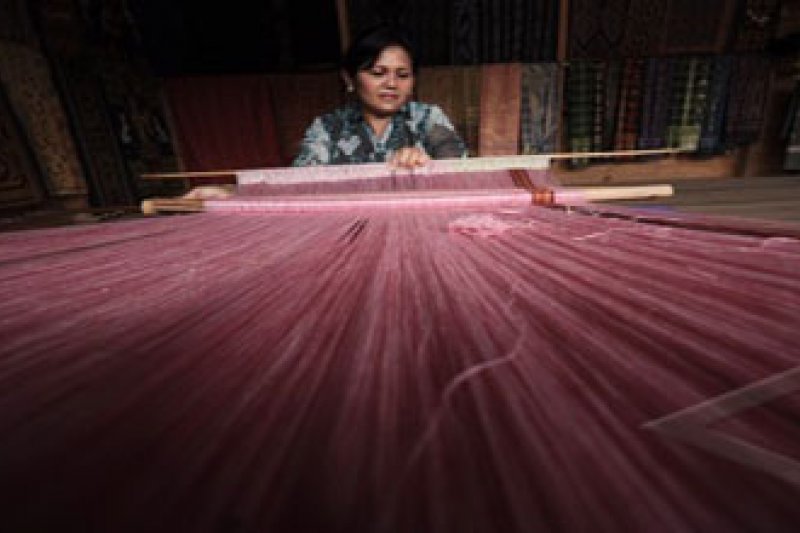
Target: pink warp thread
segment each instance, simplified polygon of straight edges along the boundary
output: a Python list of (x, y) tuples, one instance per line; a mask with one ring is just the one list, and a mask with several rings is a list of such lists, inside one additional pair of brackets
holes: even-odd
[[(647, 430), (646, 424), (800, 365), (800, 240), (772, 225), (769, 237), (725, 231), (725, 221), (707, 229), (639, 223), (630, 218), (535, 207), (466, 207), (352, 210), (262, 216), (215, 213), (0, 235), (0, 490), (4, 528), (10, 531), (381, 531), (414, 532), (641, 531), (795, 531), (800, 519), (797, 486), (759, 469)], [(795, 393), (713, 427), (790, 457), (797, 457), (799, 401)], [(491, 232), (491, 238), (468, 238), (462, 228)]]

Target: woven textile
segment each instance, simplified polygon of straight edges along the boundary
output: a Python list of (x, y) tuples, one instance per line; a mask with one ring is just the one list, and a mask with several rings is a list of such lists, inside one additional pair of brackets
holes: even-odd
[[(228, 77), (202, 77), (174, 78), (167, 80), (166, 87), (179, 140), (187, 170), (208, 170), (250, 168), (260, 166), (281, 166), (282, 161), (277, 136), (270, 81), (263, 76), (232, 76)], [(312, 120), (313, 116), (306, 118), (304, 125), (293, 115), (288, 115), (295, 119), (296, 125), (287, 121), (285, 128), (294, 125), (298, 128), (295, 139), (298, 144), (302, 138), (302, 131)], [(293, 99), (284, 94), (284, 112), (295, 110), (303, 103), (296, 95)]]
[(729, 39), (729, 34), (736, 3), (728, 0), (668, 0), (665, 20), (662, 32), (663, 36), (663, 44), (660, 52), (664, 54), (687, 53), (719, 53), (724, 51)]
[(424, 65), (462, 65), (498, 62), (545, 61), (555, 59), (559, 6), (559, 0), (452, 0), (437, 2), (422, 0), (391, 1), (387, 0), (354, 0), (349, 3), (350, 28), (353, 36), (365, 28), (381, 22), (399, 23), (408, 28), (418, 51), (420, 63)]
[(87, 189), (75, 144), (69, 130), (65, 113), (55, 88), (47, 61), (37, 50), (13, 43), (0, 43), (0, 80), (5, 88), (12, 106), (19, 115), (46, 176), (47, 182), (55, 195), (81, 195), (86, 193)]
[(555, 56), (556, 29), (558, 25), (558, 2), (551, 0), (479, 0), (481, 54), (479, 59), (484, 62), (531, 61), (553, 60)]
[(353, 211), (260, 216), (210, 213), (0, 235), (0, 484), (4, 530), (13, 532), (88, 531), (123, 533), (291, 533), (314, 532), (381, 533), (749, 532), (795, 533), (800, 519), (797, 479), (797, 391), (800, 356), (800, 234), (755, 224), (738, 232), (722, 221), (584, 206), (570, 211), (530, 207), (470, 208)]
[(735, 57), (732, 66), (730, 89), (727, 106), (727, 112), (726, 141), (729, 146), (748, 144), (756, 141), (760, 135), (764, 117), (764, 113), (771, 72), (769, 59), (760, 55), (748, 54)]
[[(54, 72), (61, 87), (66, 109), (76, 133), (76, 143), (84, 162), (91, 203), (96, 206), (109, 206), (132, 205), (136, 203), (136, 191), (135, 184), (127, 172), (126, 163), (117, 143), (113, 119), (113, 110), (107, 106), (102, 83), (94, 63), (88, 56), (87, 57), (63, 58), (54, 62)], [(153, 134), (156, 134), (155, 128), (167, 128), (166, 124), (152, 123), (150, 127)]]
[(605, 96), (604, 102), (598, 107), (602, 112), (602, 119), (598, 117), (602, 122), (602, 139), (598, 147), (600, 150), (607, 151), (614, 149), (617, 130), (617, 122), (619, 115), (619, 108), (622, 103), (621, 98), (623, 95), (622, 87), (623, 65), (623, 60), (614, 60), (605, 62), (604, 67), (605, 84), (602, 89)]
[(42, 193), (38, 185), (41, 179), (38, 168), (31, 149), (28, 145), (23, 131), (15, 117), (2, 86), (0, 86), (0, 208), (12, 206), (24, 206), (37, 203), (41, 199)]
[(325, 72), (310, 74), (268, 75), (265, 81), (269, 88), (257, 98), (266, 98), (266, 92), (271, 92), (272, 96), (269, 104), (273, 112), (282, 159), (287, 162), (291, 161), (298, 153), (304, 133), (315, 117), (331, 111), (344, 103), (342, 87), (343, 83), (337, 72)]
[(549, 64), (527, 64), (522, 66), (520, 126), (521, 130), (521, 152), (525, 154), (544, 153), (556, 152), (558, 140), (560, 116), (561, 112), (558, 87), (559, 67), (556, 63)]
[[(592, 61), (572, 61), (567, 71), (566, 110), (566, 120), (569, 151), (576, 152), (585, 152), (592, 151), (595, 147), (595, 108), (599, 102), (597, 78), (598, 65)], [(573, 164), (586, 164), (586, 160), (573, 160)]]
[(482, 78), (481, 87), (480, 156), (499, 155), (512, 155), (518, 153), (519, 145), (519, 135), (522, 67), (519, 63), (485, 65), (481, 67)]
[(766, 46), (775, 33), (780, 17), (780, 0), (741, 0), (739, 11), (734, 22), (735, 32), (733, 48), (735, 52), (754, 52), (763, 51)]
[(667, 146), (692, 151), (697, 150), (699, 143), (702, 121), (705, 113), (708, 93), (709, 71), (710, 64), (707, 59), (693, 58), (677, 58), (674, 64), (672, 88), (672, 96), (670, 106), (670, 120), (667, 132)]
[(455, 66), (451, 67), (431, 67), (422, 69), (417, 79), (416, 91), (420, 101), (441, 106), (455, 128), (465, 142), (471, 155), (477, 155), (479, 146), (478, 141), (480, 114), (480, 80), (481, 74), (480, 67), (466, 66)]
[(625, 39), (626, 20), (628, 16), (629, 0), (577, 0), (570, 3), (569, 57), (574, 58), (585, 58), (608, 59), (622, 56)]
[(14, 42), (27, 45), (33, 47), (38, 47), (39, 41), (29, 14), (29, 6), (30, 2), (27, 0), (2, 0), (0, 3), (0, 40), (8, 42)]
[(640, 129), (643, 99), (643, 89), (645, 61), (641, 59), (628, 59), (624, 61), (621, 81), (619, 101), (617, 110), (616, 131), (614, 143), (614, 150), (635, 150), (638, 146), (638, 138)]
[(787, 116), (783, 128), (782, 134), (787, 143), (784, 164), (784, 169), (793, 171), (800, 170), (800, 82), (796, 82), (787, 110)]
[(702, 123), (701, 134), (698, 149), (701, 153), (712, 154), (719, 153), (724, 150), (725, 119), (727, 108), (727, 100), (730, 83), (731, 69), (733, 58), (729, 56), (718, 56), (711, 59), (708, 95), (706, 108)]
[(660, 53), (663, 38), (664, 24), (668, 4), (666, 0), (629, 0), (625, 26), (625, 34), (621, 48), (622, 54), (626, 57), (640, 57), (653, 56)]
[(653, 149), (666, 147), (666, 133), (670, 115), (670, 105), (672, 94), (673, 67), (676, 60), (672, 58), (651, 58), (646, 60), (645, 77), (640, 133), (638, 144), (639, 149)]

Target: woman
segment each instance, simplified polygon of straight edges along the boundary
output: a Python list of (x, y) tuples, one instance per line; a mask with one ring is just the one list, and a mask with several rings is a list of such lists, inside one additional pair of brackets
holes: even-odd
[(355, 96), (354, 101), (316, 119), (307, 130), (294, 165), (345, 164), (386, 161), (395, 166), (409, 168), (425, 165), (431, 158), (452, 158), (466, 156), (466, 148), (450, 122), (438, 106), (412, 101), (417, 66), (410, 42), (398, 31), (385, 25), (363, 32), (344, 57), (342, 74), (348, 94)]

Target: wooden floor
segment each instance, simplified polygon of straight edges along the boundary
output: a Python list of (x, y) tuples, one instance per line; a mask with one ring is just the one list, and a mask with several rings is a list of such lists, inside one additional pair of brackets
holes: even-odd
[(660, 207), (681, 212), (700, 213), (714, 215), (760, 219), (777, 220), (800, 223), (800, 176), (784, 176), (780, 177), (738, 178), (702, 180), (682, 180), (674, 181), (675, 195), (670, 198), (645, 201), (627, 202), (616, 202), (625, 205)]

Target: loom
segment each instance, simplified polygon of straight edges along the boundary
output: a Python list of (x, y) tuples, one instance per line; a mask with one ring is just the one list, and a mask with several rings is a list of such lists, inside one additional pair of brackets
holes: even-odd
[[(475, 531), (795, 531), (800, 521), (799, 412), (800, 371), (800, 236), (795, 226), (599, 205), (548, 182), (545, 166), (513, 172), (498, 167), (408, 175), (379, 168), (316, 169), (283, 169), (241, 172), (237, 193), (216, 198), (174, 200), (204, 213), (0, 235), (0, 499), (9, 531)], [(533, 191), (546, 186), (548, 206), (535, 205)]]

